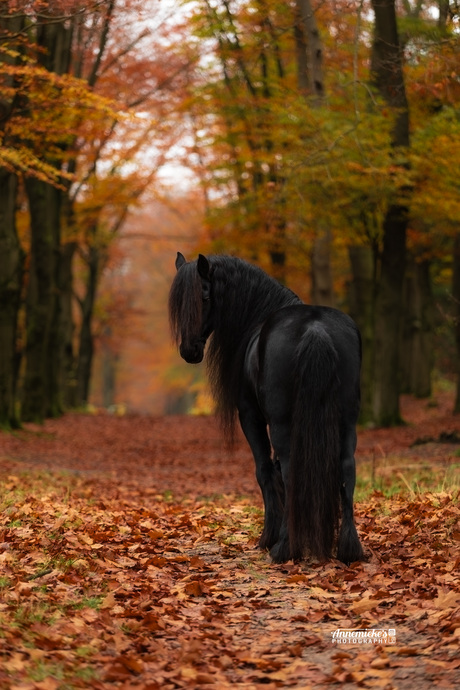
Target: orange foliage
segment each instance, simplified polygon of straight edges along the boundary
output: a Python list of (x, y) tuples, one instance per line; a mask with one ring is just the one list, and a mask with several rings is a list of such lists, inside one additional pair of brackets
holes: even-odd
[(167, 298), (175, 270), (174, 263), (177, 249), (192, 257), (202, 227), (202, 202), (193, 193), (162, 201), (152, 201), (130, 216), (117, 244), (119, 257), (112, 260), (103, 276), (97, 310), (97, 352), (95, 377), (91, 401), (99, 406), (103, 402), (101, 369), (104, 355), (103, 341), (104, 323), (109, 323), (111, 333), (104, 345), (118, 357), (116, 368), (117, 383), (115, 403), (127, 403), (128, 409), (159, 414), (172, 403), (194, 379), (197, 371), (183, 364), (171, 342), (167, 312)]

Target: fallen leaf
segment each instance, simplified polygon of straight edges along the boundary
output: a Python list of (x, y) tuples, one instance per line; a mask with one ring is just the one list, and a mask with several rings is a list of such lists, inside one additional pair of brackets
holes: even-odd
[(102, 609), (106, 609), (113, 608), (116, 604), (115, 596), (113, 592), (110, 592), (102, 601), (100, 605), (101, 610)]
[(185, 592), (190, 596), (195, 597), (199, 597), (204, 595), (204, 590), (201, 582), (197, 580), (193, 580), (190, 582), (186, 583), (185, 588)]

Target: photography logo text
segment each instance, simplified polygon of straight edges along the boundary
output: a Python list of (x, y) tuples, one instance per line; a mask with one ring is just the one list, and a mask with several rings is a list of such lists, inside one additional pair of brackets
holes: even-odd
[(379, 645), (396, 644), (396, 629), (388, 628), (390, 629), (337, 629), (332, 632), (332, 643), (339, 645)]

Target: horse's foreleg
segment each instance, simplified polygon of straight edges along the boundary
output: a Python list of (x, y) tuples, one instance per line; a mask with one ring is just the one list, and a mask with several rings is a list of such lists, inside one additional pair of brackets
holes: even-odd
[(242, 406), (239, 411), (241, 426), (251, 448), (254, 457), (256, 469), (256, 477), (262, 493), (264, 504), (264, 528), (258, 545), (263, 549), (270, 548), (277, 542), (283, 513), (284, 499), (284, 487), (278, 463), (274, 463), (271, 458), (271, 447), (265, 421), (254, 409), (250, 409), (246, 406)]
[[(284, 486), (287, 486), (289, 470), (289, 460), (290, 438), (289, 426), (282, 424), (279, 425), (273, 424), (270, 429), (272, 442), (277, 460), (279, 464)], [(281, 525), (279, 531), (278, 538), (270, 550), (270, 555), (275, 563), (284, 563), (294, 556), (291, 553), (288, 528), (287, 516), (287, 505), (285, 504), (282, 516)]]
[(274, 463), (270, 458), (268, 463), (266, 462), (261, 465), (256, 462), (256, 476), (263, 495), (265, 509), (264, 518), (264, 527), (259, 542), (260, 549), (269, 549), (278, 541), (282, 520), (284, 505), (284, 485), (278, 463)]
[(349, 429), (342, 444), (341, 459), (341, 489), (342, 519), (338, 541), (337, 558), (346, 564), (364, 559), (364, 555), (354, 522), (353, 511), (353, 497), (356, 479), (355, 461), (354, 454), (356, 446), (356, 433), (354, 427)]

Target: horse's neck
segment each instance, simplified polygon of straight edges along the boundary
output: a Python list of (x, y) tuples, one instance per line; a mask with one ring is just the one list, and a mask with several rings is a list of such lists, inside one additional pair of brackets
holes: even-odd
[[(276, 290), (272, 282), (266, 286), (261, 285), (259, 290), (247, 290), (243, 285), (239, 291), (238, 286), (233, 286), (238, 299), (233, 301), (233, 307), (224, 300), (221, 309), (228, 328), (236, 335), (238, 334), (242, 338), (250, 337), (254, 329), (267, 319), (269, 315), (283, 307), (295, 303), (301, 303), (301, 301), (292, 291), (280, 285), (276, 285)], [(269, 293), (270, 287), (273, 294), (271, 299), (264, 299)], [(241, 309), (235, 309), (234, 304), (236, 302), (241, 305)]]

